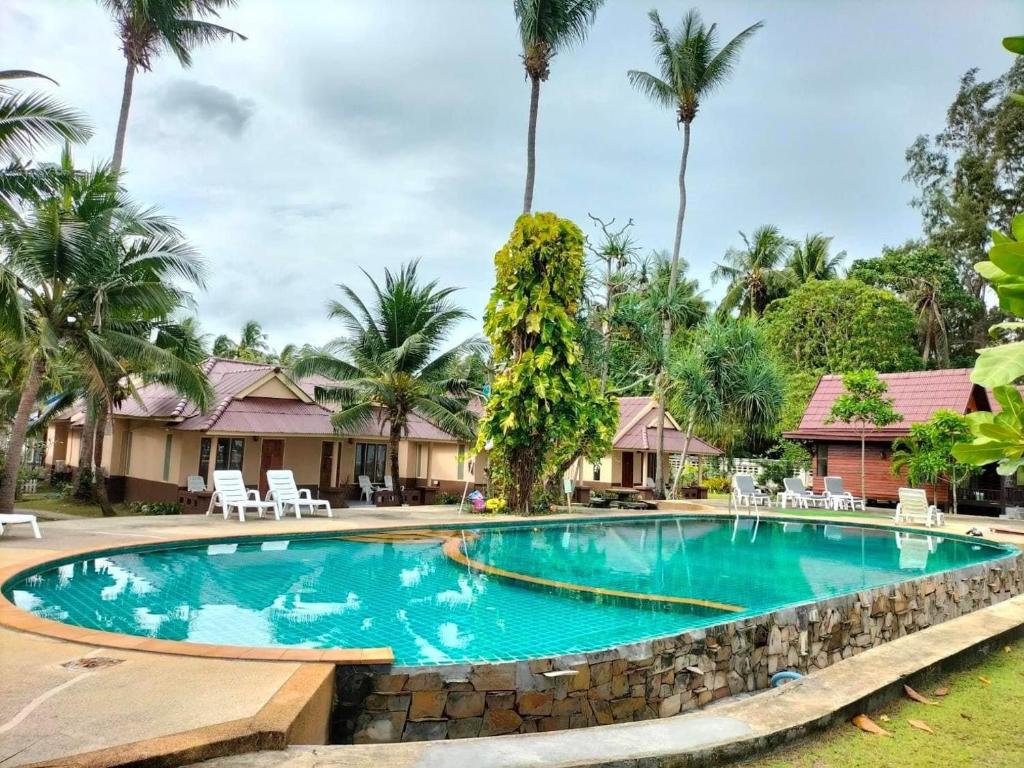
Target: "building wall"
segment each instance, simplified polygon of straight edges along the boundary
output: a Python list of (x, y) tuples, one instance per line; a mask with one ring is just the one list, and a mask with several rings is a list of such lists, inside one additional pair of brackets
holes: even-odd
[(275, 378), (268, 381), (255, 390), (247, 394), (246, 397), (262, 397), (296, 400), (296, 395), (280, 380)]
[[(865, 495), (868, 500), (888, 502), (898, 501), (898, 488), (909, 486), (904, 470), (897, 475), (893, 473), (891, 461), (891, 443), (867, 443), (865, 450), (865, 476), (866, 494), (861, 491), (860, 442), (825, 443), (818, 442), (817, 452), (827, 451), (827, 475), (842, 477), (844, 488), (859, 497)], [(949, 502), (948, 488), (943, 482), (935, 488), (930, 486), (926, 489), (931, 503), (945, 504)], [(824, 491), (824, 475), (820, 462), (816, 462), (814, 477), (814, 490), (820, 492)]]

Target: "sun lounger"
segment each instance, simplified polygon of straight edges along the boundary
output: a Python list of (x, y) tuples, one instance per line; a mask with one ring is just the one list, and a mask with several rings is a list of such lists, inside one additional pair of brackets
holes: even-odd
[(756, 488), (753, 476), (740, 474), (735, 474), (732, 479), (733, 491), (733, 497), (737, 505), (751, 507), (761, 506), (770, 507), (770, 496)]
[(790, 506), (807, 508), (811, 505), (820, 505), (824, 506), (827, 502), (827, 496), (823, 494), (817, 494), (806, 489), (801, 478), (797, 477), (790, 477), (783, 480), (784, 489), (779, 495), (778, 499), (781, 506)]
[(859, 509), (863, 511), (866, 507), (863, 499), (855, 497), (851, 492), (845, 490), (842, 478), (837, 476), (829, 476), (824, 478), (825, 494), (828, 500), (828, 504), (837, 510), (846, 509), (855, 510)]
[(42, 538), (35, 515), (15, 513), (17, 514), (0, 514), (0, 535), (4, 535), (4, 525), (12, 525), (23, 524), (30, 525), (35, 538)]
[(320, 499), (313, 499), (308, 489), (299, 490), (296, 486), (292, 470), (268, 470), (266, 474), (268, 486), (267, 501), (272, 501), (276, 506), (277, 517), (283, 515), (287, 506), (291, 506), (297, 518), (301, 518), (301, 508), (308, 508), (310, 515), (318, 509), (324, 509), (328, 517), (333, 517), (332, 511), (329, 501)]
[[(274, 512), (275, 518), (281, 519), (275, 502), (269, 501), (260, 501), (257, 490), (246, 490), (241, 472), (237, 470), (216, 470), (214, 474), (214, 487), (218, 505), (222, 508), (224, 519), (228, 519), (232, 509), (237, 509), (239, 520), (244, 522), (246, 510), (256, 511), (259, 517), (263, 517), (264, 511), (268, 509)], [(212, 504), (207, 513), (209, 515), (212, 510)]]
[(928, 505), (925, 489), (901, 488), (898, 491), (899, 499), (894, 518), (894, 523), (915, 522), (923, 522), (926, 527), (940, 526), (944, 525), (944, 516), (935, 505)]

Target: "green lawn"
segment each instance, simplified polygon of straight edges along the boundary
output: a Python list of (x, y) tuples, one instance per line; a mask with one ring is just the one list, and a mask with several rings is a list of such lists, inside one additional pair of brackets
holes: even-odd
[[(870, 715), (877, 724), (893, 734), (892, 738), (864, 733), (849, 723), (839, 725), (808, 741), (780, 750), (757, 760), (740, 763), (748, 768), (879, 768), (890, 766), (904, 768), (945, 768), (949, 766), (983, 766), (987, 768), (1018, 768), (1024, 764), (1024, 645), (1023, 641), (996, 652), (979, 666), (939, 678), (917, 690), (940, 703), (932, 706), (904, 699)], [(934, 736), (908, 725), (907, 719), (924, 721), (934, 732)], [(932, 692), (941, 687), (949, 687), (946, 697), (935, 697)]]
[[(33, 494), (27, 494), (15, 503), (15, 507), (19, 509), (34, 510), (43, 512), (50, 511), (84, 517), (101, 517), (102, 513), (98, 505), (91, 503), (85, 503), (59, 496), (55, 493), (41, 492)], [(114, 504), (113, 506), (118, 516), (134, 514), (123, 504)]]

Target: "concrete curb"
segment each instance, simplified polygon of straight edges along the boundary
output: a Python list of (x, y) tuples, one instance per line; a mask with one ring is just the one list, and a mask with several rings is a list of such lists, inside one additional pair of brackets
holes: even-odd
[(223, 756), (263, 750), (282, 750), (290, 744), (322, 744), (327, 742), (330, 710), (334, 693), (335, 666), (331, 664), (303, 664), (278, 690), (255, 716), (93, 751), (35, 763), (25, 768), (167, 768)]

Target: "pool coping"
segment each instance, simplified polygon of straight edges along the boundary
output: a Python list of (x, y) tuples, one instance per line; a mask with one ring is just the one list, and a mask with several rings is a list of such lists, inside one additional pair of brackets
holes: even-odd
[[(327, 663), (338, 665), (394, 665), (395, 659), (391, 647), (318, 649), (227, 645), (170, 640), (98, 630), (43, 618), (18, 607), (3, 594), (4, 587), (15, 579), (46, 568), (92, 556), (97, 557), (107, 554), (187, 547), (212, 541), (229, 542), (286, 538), (326, 538), (407, 529), (460, 530), (510, 526), (517, 527), (560, 524), (570, 521), (593, 523), (683, 517), (733, 518), (775, 522), (796, 522), (792, 517), (755, 514), (722, 515), (709, 506), (694, 504), (691, 510), (652, 511), (646, 514), (616, 514), (582, 517), (578, 516), (505, 519), (469, 519), (463, 522), (424, 526), (422, 522), (315, 531), (249, 532), (227, 535), (222, 532), (167, 538), (159, 542), (83, 548), (45, 555), (0, 568), (0, 627), (91, 646), (225, 660)], [(798, 522), (814, 525), (833, 525), (932, 535), (978, 544), (978, 539), (959, 534), (880, 523), (861, 523), (801, 517)], [(1005, 554), (985, 562), (995, 563), (1021, 554), (1022, 549), (1012, 544), (983, 539), (984, 543), (1008, 550)], [(959, 571), (955, 568), (929, 575)], [(654, 638), (641, 638), (636, 642), (648, 642)]]

